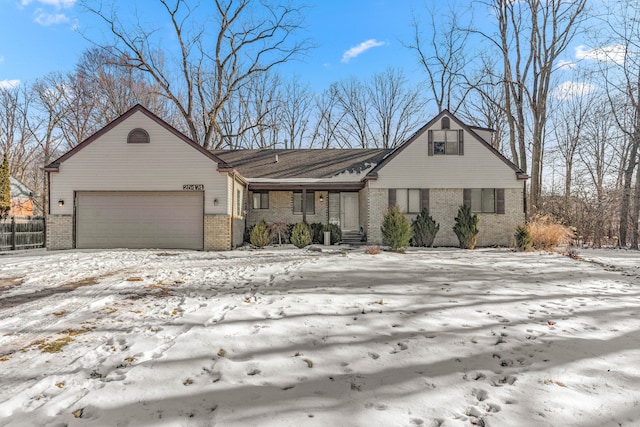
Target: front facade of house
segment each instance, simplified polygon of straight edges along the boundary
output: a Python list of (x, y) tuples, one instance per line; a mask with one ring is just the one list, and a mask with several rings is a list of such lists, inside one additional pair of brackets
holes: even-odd
[(489, 130), (468, 127), (447, 111), (441, 113), (397, 149), (251, 150), (208, 152), (142, 107), (137, 106), (48, 166), (50, 185), (47, 239), (49, 249), (85, 248), (178, 248), (208, 250), (228, 250), (242, 244), (244, 229), (264, 219), (268, 223), (331, 223), (339, 225), (345, 236), (379, 245), (382, 239), (380, 228), (384, 213), (393, 203), (412, 219), (425, 207), (440, 225), (436, 246), (457, 246), (457, 239), (452, 230), (458, 207), (465, 202), (480, 216), (478, 246), (509, 245), (515, 228), (524, 222), (524, 186), (527, 176), (489, 145)]

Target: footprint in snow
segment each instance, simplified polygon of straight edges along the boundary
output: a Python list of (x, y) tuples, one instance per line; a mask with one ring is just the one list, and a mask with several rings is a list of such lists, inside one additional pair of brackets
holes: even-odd
[(408, 349), (408, 345), (402, 342), (398, 342), (395, 349), (390, 352), (390, 354), (395, 354)]

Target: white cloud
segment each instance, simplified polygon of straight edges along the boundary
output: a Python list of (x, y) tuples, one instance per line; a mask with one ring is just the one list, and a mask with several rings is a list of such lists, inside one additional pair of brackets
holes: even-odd
[(4, 56), (0, 56), (0, 64), (2, 64), (5, 60)]
[(565, 81), (553, 90), (552, 95), (557, 99), (562, 100), (566, 100), (572, 98), (586, 95), (594, 90), (598, 87), (589, 83), (582, 82), (576, 81)]
[(356, 46), (352, 47), (348, 50), (344, 52), (341, 62), (348, 63), (352, 59), (360, 55), (366, 51), (372, 48), (382, 46), (386, 44), (385, 42), (380, 42), (375, 39), (370, 39), (363, 42)]
[(35, 22), (43, 26), (47, 26), (56, 24), (60, 24), (69, 22), (69, 18), (64, 14), (57, 13), (53, 14), (45, 12), (39, 8), (35, 13), (35, 19), (34, 17)]
[(556, 64), (558, 68), (565, 69), (572, 69), (576, 67), (577, 65), (578, 64), (574, 61), (570, 61), (560, 60)]
[(16, 87), (20, 85), (20, 80), (15, 79), (13, 80), (1, 80), (0, 83), (0, 89), (8, 89)]
[(601, 62), (614, 62), (620, 64), (624, 62), (625, 54), (625, 49), (624, 45), (616, 45), (592, 48), (586, 48), (583, 44), (575, 48), (577, 59), (593, 60)]
[[(74, 6), (77, 0), (36, 0), (36, 2), (43, 5), (52, 6), (59, 10), (63, 8), (70, 8)], [(22, 6), (26, 6), (33, 2), (33, 0), (22, 0), (21, 3)]]

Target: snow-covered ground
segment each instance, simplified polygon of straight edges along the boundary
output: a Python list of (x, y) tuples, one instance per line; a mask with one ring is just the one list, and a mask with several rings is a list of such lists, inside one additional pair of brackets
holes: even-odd
[(288, 247), (218, 253), (179, 251), (87, 251), (35, 252), (0, 256), (0, 425), (97, 426), (458, 426), (640, 426), (640, 255), (627, 251), (579, 251), (584, 261), (547, 253), (515, 253), (505, 249), (458, 250), (454, 249), (411, 250), (406, 254), (367, 255), (361, 249), (316, 252)]

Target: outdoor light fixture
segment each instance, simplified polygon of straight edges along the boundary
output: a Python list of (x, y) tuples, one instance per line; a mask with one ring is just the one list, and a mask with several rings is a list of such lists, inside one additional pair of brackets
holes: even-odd
[(320, 202), (324, 202), (324, 196), (322, 195), (320, 195), (319, 200)]
[(64, 207), (64, 201), (63, 199), (59, 199), (58, 204), (58, 206), (62, 207), (63, 205)]
[(213, 201), (215, 207), (216, 206), (218, 205), (218, 199), (216, 198), (215, 197)]

